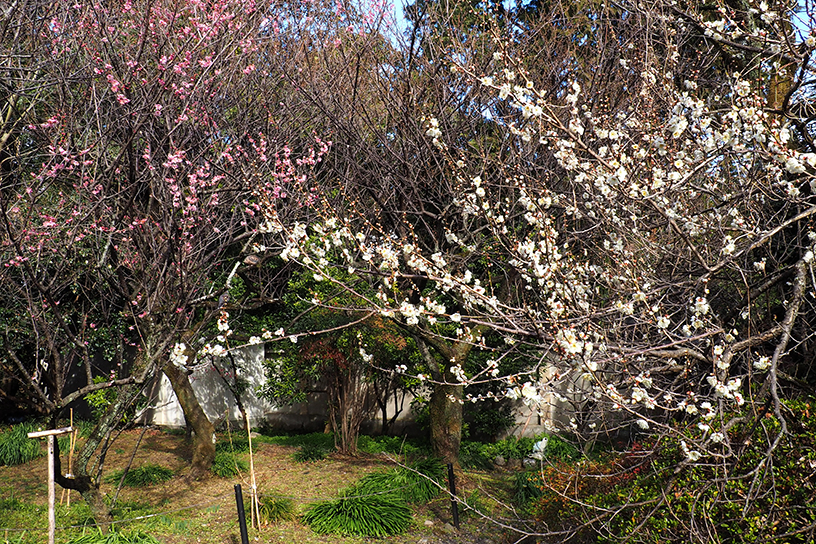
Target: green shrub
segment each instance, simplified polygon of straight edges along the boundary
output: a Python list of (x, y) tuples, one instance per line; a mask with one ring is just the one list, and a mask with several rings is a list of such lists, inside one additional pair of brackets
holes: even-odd
[(268, 496), (261, 496), (259, 502), (259, 516), (262, 523), (267, 524), (271, 524), (280, 521), (293, 519), (295, 514), (295, 507), (292, 499), (284, 498), (267, 495)]
[(471, 404), (466, 404), (464, 418), (469, 421), (468, 426), (469, 437), (474, 440), (493, 441), (515, 425), (515, 415), (512, 406), (507, 402), (488, 401), (483, 403)]
[(311, 444), (305, 444), (298, 449), (293, 455), (294, 460), (298, 462), (309, 462), (318, 461), (324, 459), (327, 452), (325, 448), (319, 445)]
[(444, 480), (444, 466), (436, 460), (424, 460), (413, 465), (411, 469), (400, 467), (383, 472), (376, 472), (365, 476), (347, 491), (348, 496), (383, 495), (397, 498), (412, 503), (423, 504), (428, 502), (439, 494), (440, 486)]
[(411, 510), (404, 501), (388, 496), (368, 496), (366, 497), (351, 497), (322, 502), (311, 505), (303, 516), (303, 521), (315, 531), (322, 534), (336, 534), (346, 536), (383, 537), (402, 533), (408, 528), (411, 518)]
[[(109, 387), (94, 391), (85, 395), (85, 400), (90, 406), (94, 419), (100, 420), (106, 413), (108, 409), (116, 400), (118, 393), (118, 388)], [(97, 376), (93, 378), (94, 385), (109, 381), (109, 378), (105, 376)]]
[[(816, 521), (816, 492), (811, 484), (816, 463), (816, 399), (784, 400), (788, 432), (773, 453), (772, 464), (766, 460), (768, 439), (781, 430), (781, 423), (774, 414), (761, 412), (757, 415), (748, 407), (726, 414), (721, 421), (737, 421), (725, 430), (720, 419), (713, 420), (705, 435), (695, 424), (677, 423), (675, 429), (679, 436), (676, 440), (642, 438), (645, 442), (633, 444), (628, 452), (609, 452), (578, 463), (555, 462), (516, 477), (516, 497), (526, 503), (527, 514), (538, 526), (551, 531), (579, 529), (575, 541), (618, 542), (633, 538), (638, 542), (651, 544), (694, 541), (717, 542), (811, 542), (810, 532)], [(706, 443), (710, 453), (697, 463), (688, 463), (680, 445), (681, 440), (703, 440), (715, 432), (722, 433), (720, 441)], [(730, 445), (739, 445), (740, 453), (732, 458), (719, 459), (718, 454)], [(755, 477), (757, 469), (767, 463), (770, 467), (760, 475)]]
[(225, 478), (235, 476), (242, 472), (248, 471), (249, 467), (247, 462), (239, 458), (233, 452), (225, 452), (217, 452), (211, 470), (217, 476)]
[(1, 433), (0, 434), (0, 465), (12, 466), (26, 463), (42, 455), (42, 449), (38, 440), (28, 438), (26, 433), (36, 430), (34, 423), (21, 423)]
[(139, 531), (127, 533), (117, 531), (112, 529), (108, 534), (104, 534), (100, 531), (96, 531), (70, 539), (67, 544), (161, 544), (158, 540), (149, 535)]
[(555, 435), (551, 435), (549, 438), (546, 450), (546, 458), (552, 460), (564, 462), (571, 462), (579, 459), (582, 455), (578, 448), (567, 442), (561, 438)]
[[(139, 467), (130, 469), (125, 475), (123, 485), (130, 487), (142, 487), (165, 482), (173, 478), (174, 474), (173, 470), (154, 463), (148, 463)], [(117, 470), (110, 474), (105, 480), (110, 483), (118, 484), (121, 479), (122, 481), (123, 470)]]
[(492, 450), (488, 447), (493, 444), (484, 444), (479, 442), (463, 441), (460, 446), (459, 457), (460, 464), (466, 468), (486, 470), (492, 469), (495, 455), (491, 455)]
[(486, 443), (463, 441), (460, 447), (460, 462), (464, 467), (488, 470), (492, 469), (495, 458), (500, 455), (507, 460), (514, 459), (524, 459), (532, 454), (535, 443), (547, 436), (548, 440), (545, 452), (545, 458), (552, 461), (570, 462), (578, 459), (582, 456), (579, 450), (558, 436), (541, 434), (535, 437), (509, 437), (494, 443)]
[[(73, 426), (74, 428), (79, 430), (77, 438), (88, 438), (95, 426), (95, 422), (87, 420), (75, 420)], [(59, 448), (61, 455), (63, 454), (67, 455), (70, 451), (70, 443), (71, 435), (70, 434), (59, 435), (57, 438)], [(75, 451), (78, 451), (78, 446), (75, 445)], [(69, 422), (65, 422), (66, 427)]]

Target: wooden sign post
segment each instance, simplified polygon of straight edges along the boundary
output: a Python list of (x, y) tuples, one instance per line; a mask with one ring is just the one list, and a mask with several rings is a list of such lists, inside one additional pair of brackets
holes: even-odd
[(48, 504), (49, 510), (48, 514), (49, 526), (49, 535), (48, 544), (54, 544), (56, 527), (55, 516), (55, 484), (54, 461), (54, 444), (55, 436), (72, 432), (73, 428), (69, 426), (64, 428), (27, 433), (29, 438), (40, 438), (47, 437), (48, 441)]

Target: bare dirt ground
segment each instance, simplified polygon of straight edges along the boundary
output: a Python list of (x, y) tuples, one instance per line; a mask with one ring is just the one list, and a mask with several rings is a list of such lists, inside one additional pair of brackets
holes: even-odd
[[(150, 428), (144, 435), (133, 457), (133, 468), (152, 462), (172, 469), (176, 475), (166, 483), (137, 488), (123, 487), (116, 498), (116, 517), (122, 530), (142, 530), (169, 544), (216, 543), (240, 543), (234, 491), (234, 484), (241, 484), (246, 495), (251, 487), (250, 475), (245, 472), (233, 478), (220, 478), (213, 475), (201, 481), (189, 482), (185, 477), (191, 450), (182, 436)], [(259, 493), (292, 498), (300, 512), (308, 503), (337, 497), (338, 492), (369, 472), (395, 466), (384, 456), (363, 455), (351, 457), (334, 454), (321, 461), (300, 464), (293, 459), (295, 448), (256, 441), (254, 460), (255, 474)], [(427, 505), (414, 509), (414, 522), (406, 534), (386, 539), (370, 539), (317, 534), (296, 520), (282, 522), (249, 531), (250, 541), (274, 543), (354, 543), (384, 541), (400, 544), (451, 544), (455, 543), (496, 544), (516, 541), (518, 535), (507, 533), (495, 525), (474, 515), (464, 516), (460, 530), (453, 529), (449, 498), (441, 496)], [(39, 542), (46, 535), (47, 465), (45, 456), (25, 465), (13, 467), (0, 467), (0, 499), (11, 497), (26, 506), (24, 515), (9, 511), (0, 512), (0, 531), (11, 529), (0, 542)], [(490, 498), (506, 492), (499, 480), (487, 473), (465, 472), (458, 485), (462, 497), (477, 490), (486, 510), (494, 510)], [(110, 447), (103, 475), (125, 467), (133, 456), (141, 431), (132, 429), (121, 434)], [(88, 516), (81, 496), (72, 491), (70, 508), (62, 505), (57, 512), (57, 527), (68, 527), (79, 524)], [(117, 494), (116, 483), (105, 483), (101, 488), (110, 501)], [(77, 529), (63, 529), (58, 532), (58, 542), (76, 534)], [(57, 501), (65, 496), (58, 486)], [(62, 461), (64, 469), (68, 459), (63, 451)], [(241, 454), (242, 458), (248, 461), (249, 454)]]

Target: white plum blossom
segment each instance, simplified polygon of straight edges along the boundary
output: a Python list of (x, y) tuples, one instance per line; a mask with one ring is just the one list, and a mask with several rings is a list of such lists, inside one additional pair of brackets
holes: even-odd
[(768, 369), (771, 365), (771, 361), (770, 357), (766, 356), (762, 356), (757, 360), (753, 362), (753, 368), (759, 371), (764, 371)]
[(170, 362), (174, 365), (180, 367), (184, 367), (188, 361), (188, 357), (185, 353), (186, 349), (186, 345), (183, 343), (176, 343), (171, 353), (170, 358)]
[(696, 450), (691, 450), (685, 441), (681, 441), (681, 448), (685, 455), (687, 461), (692, 463), (698, 461), (702, 456), (700, 452)]
[(693, 310), (697, 314), (702, 315), (706, 315), (710, 311), (710, 307), (708, 302), (705, 297), (697, 297), (694, 302)]

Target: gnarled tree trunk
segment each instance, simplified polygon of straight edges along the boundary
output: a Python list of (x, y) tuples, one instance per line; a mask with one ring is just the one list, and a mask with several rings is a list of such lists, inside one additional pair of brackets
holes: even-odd
[(192, 429), (194, 433), (193, 440), (193, 454), (190, 471), (186, 477), (191, 480), (197, 480), (206, 475), (215, 458), (215, 428), (203, 410), (195, 395), (186, 370), (170, 363), (162, 370), (170, 382), (181, 406), (187, 423)]

